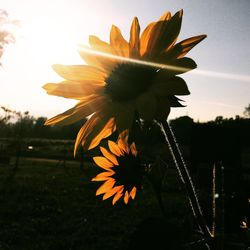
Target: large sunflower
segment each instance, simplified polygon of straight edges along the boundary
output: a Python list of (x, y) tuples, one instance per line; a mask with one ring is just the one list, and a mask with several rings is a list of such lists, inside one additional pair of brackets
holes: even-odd
[(90, 149), (98, 145), (101, 139), (108, 137), (116, 130), (120, 132), (130, 128), (136, 116), (148, 121), (155, 119), (159, 120), (166, 119), (170, 111), (170, 107), (181, 107), (179, 100), (175, 95), (188, 95), (189, 91), (184, 80), (176, 75), (183, 73), (196, 68), (196, 64), (192, 59), (184, 57), (187, 52), (207, 36), (203, 35), (192, 37), (175, 44), (180, 31), (183, 12), (182, 9), (173, 16), (167, 11), (158, 21), (149, 24), (140, 36), (140, 26), (136, 16), (131, 25), (129, 42), (124, 39), (118, 27), (112, 26), (110, 34), (110, 43), (106, 43), (95, 36), (89, 36), (89, 48), (83, 47), (79, 48), (79, 53), (88, 65), (78, 65), (72, 66), (54, 65), (53, 69), (66, 80), (58, 84), (54, 83), (48, 83), (44, 87), (48, 94), (79, 100), (76, 106), (46, 121), (46, 125), (58, 124), (67, 125), (75, 122), (85, 117), (90, 117), (80, 130), (76, 138), (75, 151), (81, 143), (85, 149)]
[(93, 159), (98, 166), (105, 170), (105, 172), (102, 172), (92, 179), (92, 181), (104, 181), (104, 183), (100, 186), (96, 192), (96, 195), (100, 195), (103, 194), (103, 200), (107, 199), (113, 196), (113, 206), (122, 196), (126, 205), (130, 198), (134, 199), (137, 191), (141, 186), (142, 179), (144, 171), (143, 172), (143, 167), (140, 163), (139, 157), (137, 155), (137, 150), (135, 144), (136, 143), (128, 144), (128, 131), (124, 131), (119, 137), (117, 143), (108, 140), (108, 144), (110, 151), (103, 147), (99, 147), (103, 155), (103, 156), (92, 157)]

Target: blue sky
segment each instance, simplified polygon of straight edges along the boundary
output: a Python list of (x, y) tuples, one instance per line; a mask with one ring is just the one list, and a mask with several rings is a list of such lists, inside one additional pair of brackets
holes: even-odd
[(172, 109), (170, 118), (188, 114), (196, 120), (204, 121), (212, 119), (219, 115), (226, 117), (232, 117), (243, 114), (244, 109), (250, 102), (250, 52), (249, 48), (250, 40), (250, 0), (222, 0), (218, 1), (212, 0), (208, 1), (192, 0), (187, 1), (171, 0), (166, 1), (158, 0), (151, 1), (141, 0), (98, 0), (45, 0), (41, 1), (37, 0), (0, 0), (0, 8), (7, 10), (11, 18), (20, 20), (22, 26), (18, 31), (16, 44), (10, 45), (2, 59), (4, 67), (0, 69), (0, 104), (18, 110), (29, 110), (33, 115), (50, 117), (72, 106), (74, 101), (47, 95), (41, 87), (48, 82), (56, 82), (61, 80), (52, 70), (50, 65), (58, 63), (67, 64), (78, 64), (82, 62), (76, 51), (77, 44), (88, 44), (88, 35), (93, 34), (108, 42), (111, 25), (116, 24), (122, 31), (123, 35), (127, 39), (133, 16), (138, 16), (142, 30), (150, 22), (156, 20), (166, 11), (176, 12), (180, 9), (184, 10), (183, 22), (179, 40), (205, 33), (209, 36), (192, 50), (188, 55), (194, 59), (198, 65), (198, 70), (182, 75), (188, 84), (191, 95), (183, 98), (186, 102), (187, 107), (178, 109)]

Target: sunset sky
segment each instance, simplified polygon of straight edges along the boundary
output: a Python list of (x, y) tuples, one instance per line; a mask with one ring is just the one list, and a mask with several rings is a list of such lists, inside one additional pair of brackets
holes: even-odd
[(187, 56), (192, 57), (198, 65), (198, 69), (182, 75), (189, 87), (191, 95), (183, 98), (186, 102), (187, 107), (171, 110), (170, 119), (187, 114), (197, 120), (204, 121), (213, 119), (217, 116), (232, 117), (236, 115), (243, 115), (244, 108), (250, 103), (250, 51), (249, 47), (250, 41), (250, 0), (213, 0), (207, 1), (191, 0), (74, 0), (0, 0), (0, 8), (8, 11), (10, 19), (18, 19), (21, 24), (17, 31), (17, 42), (7, 48), (1, 61), (3, 65), (0, 69), (0, 106), (5, 106), (15, 110), (28, 111), (33, 115), (51, 117), (71, 107), (75, 102), (71, 100), (47, 95), (42, 86), (48, 82), (57, 82), (61, 80), (51, 68), (51, 64), (84, 64), (76, 50), (78, 44), (88, 45), (88, 35), (95, 35), (105, 41), (109, 41), (109, 32), (112, 24), (118, 25), (127, 40), (130, 27), (134, 15), (139, 18), (141, 29), (144, 29), (149, 22), (156, 20), (166, 11), (176, 12), (182, 8), (184, 12), (182, 27), (179, 40), (202, 34), (207, 34), (207, 38), (194, 48)]

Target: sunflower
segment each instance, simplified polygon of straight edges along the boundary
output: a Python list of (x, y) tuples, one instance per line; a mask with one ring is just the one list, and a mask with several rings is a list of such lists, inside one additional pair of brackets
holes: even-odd
[(170, 111), (170, 107), (183, 107), (176, 95), (186, 95), (191, 94), (184, 80), (176, 75), (183, 73), (196, 68), (196, 63), (190, 58), (184, 57), (193, 47), (207, 36), (201, 35), (189, 38), (178, 43), (176, 41), (180, 31), (183, 12), (182, 9), (173, 16), (168, 11), (158, 21), (150, 23), (140, 36), (140, 27), (137, 17), (132, 22), (129, 42), (124, 39), (119, 28), (113, 25), (110, 34), (110, 43), (106, 43), (95, 36), (89, 36), (90, 47), (79, 47), (80, 55), (88, 65), (76, 65), (72, 66), (54, 65), (53, 69), (66, 80), (60, 83), (48, 83), (43, 87), (49, 94), (78, 100), (77, 104), (72, 108), (46, 121), (46, 125), (58, 124), (66, 126), (88, 116), (87, 121), (78, 132), (75, 144), (75, 153), (78, 146), (82, 144), (85, 149), (91, 149), (98, 145), (100, 141), (116, 131), (120, 132), (130, 128), (134, 120), (138, 118), (150, 121), (166, 119)]
[(109, 151), (103, 147), (99, 147), (103, 155), (101, 156), (93, 157), (94, 162), (100, 167), (106, 171), (102, 172), (92, 179), (92, 181), (104, 181), (104, 183), (100, 186), (96, 192), (96, 196), (97, 195), (105, 194), (103, 196), (103, 200), (107, 199), (113, 196), (113, 205), (124, 195), (124, 203), (127, 204), (130, 197), (134, 199), (137, 191), (141, 186), (142, 179), (143, 173), (143, 168), (140, 162), (139, 158), (137, 154), (137, 150), (134, 141), (129, 147), (128, 140), (128, 135), (127, 131), (125, 131), (119, 135), (118, 143), (108, 140)]

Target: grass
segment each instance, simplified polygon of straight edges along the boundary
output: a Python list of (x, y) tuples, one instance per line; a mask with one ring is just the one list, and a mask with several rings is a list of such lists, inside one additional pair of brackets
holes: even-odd
[[(156, 216), (161, 217), (161, 212), (152, 191), (150, 187), (146, 186), (141, 192), (137, 194), (135, 201), (125, 205), (121, 202), (114, 206), (111, 205), (111, 200), (102, 201), (101, 196), (95, 197), (95, 191), (100, 184), (89, 181), (96, 173), (96, 168), (89, 163), (84, 166), (84, 170), (80, 170), (78, 162), (67, 162), (67, 167), (65, 170), (57, 161), (28, 159), (21, 158), (20, 166), (15, 175), (10, 176), (11, 170), (9, 166), (0, 165), (0, 250), (54, 250), (58, 249), (63, 250), (84, 250), (129, 249), (130, 242), (138, 225), (148, 218)], [(177, 191), (168, 193), (163, 197), (167, 212), (172, 223), (179, 226), (183, 223), (182, 219), (188, 211), (184, 193)]]

